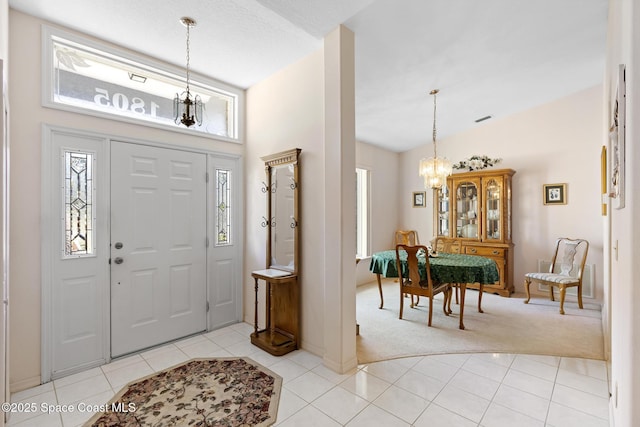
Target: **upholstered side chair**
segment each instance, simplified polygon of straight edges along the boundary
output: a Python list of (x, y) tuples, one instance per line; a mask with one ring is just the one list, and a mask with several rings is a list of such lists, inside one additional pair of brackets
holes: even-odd
[(582, 279), (589, 246), (588, 241), (583, 239), (560, 238), (556, 240), (555, 249), (549, 270), (549, 272), (540, 272), (526, 273), (524, 282), (527, 299), (523, 302), (528, 303), (530, 300), (530, 292), (529, 287), (532, 282), (548, 286), (550, 299), (554, 302), (554, 287), (559, 288), (560, 298), (560, 314), (565, 314), (564, 309), (564, 304), (567, 287), (577, 287), (577, 296), (579, 309), (583, 309), (582, 296)]

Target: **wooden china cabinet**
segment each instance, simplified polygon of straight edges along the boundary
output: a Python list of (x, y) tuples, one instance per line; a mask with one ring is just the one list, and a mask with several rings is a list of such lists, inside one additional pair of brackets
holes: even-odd
[[(495, 259), (500, 277), (499, 281), (492, 285), (484, 285), (485, 292), (508, 296), (514, 292), (513, 269), (514, 252), (512, 240), (512, 177), (516, 171), (510, 169), (496, 169), (452, 174), (447, 180), (446, 186), (434, 191), (434, 228), (437, 238), (450, 243), (460, 243), (460, 252), (464, 254), (482, 256)], [(478, 286), (470, 285), (468, 287), (477, 289)]]

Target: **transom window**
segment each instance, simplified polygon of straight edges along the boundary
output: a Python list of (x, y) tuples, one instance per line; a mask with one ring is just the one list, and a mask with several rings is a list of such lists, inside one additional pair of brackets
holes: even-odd
[(124, 53), (90, 42), (52, 28), (46, 28), (45, 76), (46, 92), (43, 102), (45, 106), (72, 110), (86, 114), (117, 116), (126, 121), (133, 120), (174, 130), (193, 131), (230, 140), (238, 140), (238, 102), (241, 90), (211, 81), (206, 83), (204, 78), (190, 78), (191, 94), (200, 96), (203, 103), (203, 122), (201, 126), (194, 126), (188, 129), (174, 122), (173, 98), (185, 90), (185, 78), (160, 68), (159, 64), (152, 65), (126, 57)]

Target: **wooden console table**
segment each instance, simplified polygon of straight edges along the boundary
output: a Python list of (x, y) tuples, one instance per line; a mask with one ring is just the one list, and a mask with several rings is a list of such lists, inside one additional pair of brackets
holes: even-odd
[[(281, 356), (298, 348), (299, 325), (299, 302), (298, 275), (290, 272), (276, 269), (267, 269), (251, 272), (255, 282), (255, 303), (254, 331), (251, 335), (251, 342), (255, 345), (275, 356)], [(258, 292), (260, 279), (266, 283), (266, 324), (264, 329), (258, 330)]]

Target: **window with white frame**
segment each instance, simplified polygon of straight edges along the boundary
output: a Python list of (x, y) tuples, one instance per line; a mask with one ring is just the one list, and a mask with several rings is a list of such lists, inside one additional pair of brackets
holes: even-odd
[(370, 211), (369, 204), (369, 178), (370, 174), (368, 169), (356, 168), (356, 257), (363, 258), (369, 255), (369, 235), (370, 237), (369, 222)]
[[(169, 72), (167, 66), (108, 47), (53, 28), (44, 27), (44, 85), (43, 104), (48, 107), (65, 109), (87, 114), (116, 117), (124, 121), (135, 121), (174, 130), (186, 131), (185, 127), (174, 123), (174, 97), (185, 90), (185, 76), (181, 76), (178, 69)], [(241, 90), (203, 77), (191, 77), (190, 88), (193, 95), (199, 95), (203, 103), (203, 124), (187, 129), (206, 135), (234, 141), (238, 141), (238, 115)]]

